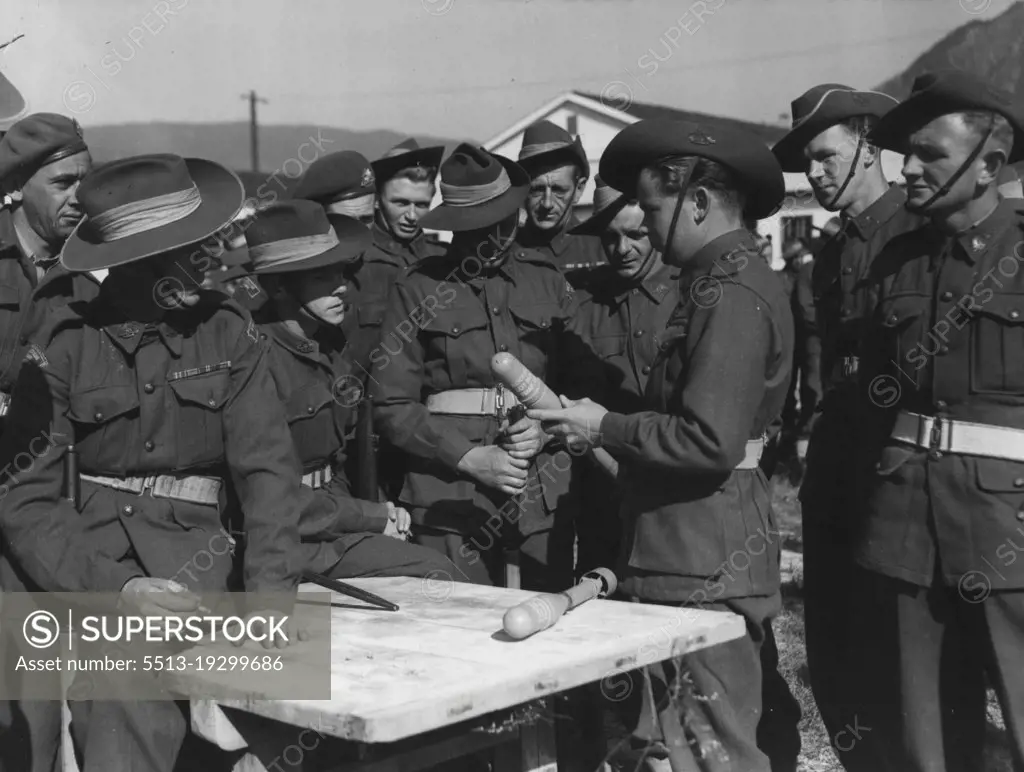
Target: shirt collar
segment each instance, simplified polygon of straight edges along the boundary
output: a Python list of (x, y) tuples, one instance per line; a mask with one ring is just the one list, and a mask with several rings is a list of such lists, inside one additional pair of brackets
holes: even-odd
[(896, 185), (891, 185), (889, 189), (858, 215), (847, 219), (847, 228), (865, 241), (871, 238), (879, 228), (890, 220), (901, 209), (905, 206), (907, 198), (905, 191)]
[(1012, 201), (1005, 199), (1000, 199), (999, 203), (989, 216), (976, 225), (953, 237), (962, 249), (962, 254), (966, 256), (969, 262), (974, 264), (977, 260), (1013, 223), (1016, 219), (1016, 210)]
[(296, 356), (302, 358), (319, 363), (320, 348), (318, 342), (296, 334), (282, 321), (276, 321), (262, 325), (263, 330), (277, 343)]
[(426, 240), (424, 232), (420, 231), (410, 242), (404, 243), (400, 242), (396, 239), (378, 223), (375, 221), (371, 229), (373, 243), (379, 250), (387, 255), (396, 259), (390, 262), (404, 266), (408, 266), (424, 256), (423, 251)]
[[(621, 302), (633, 289), (640, 289), (655, 303), (660, 304), (671, 289), (671, 285), (679, 279), (679, 270), (666, 265), (662, 263), (650, 272), (639, 284), (617, 284), (614, 297), (617, 302)], [(612, 282), (616, 277), (612, 273)]]
[(697, 253), (681, 270), (679, 281), (681, 286), (688, 287), (696, 278), (713, 272), (716, 276), (729, 275), (734, 273), (741, 267), (738, 262), (733, 262), (729, 258), (732, 253), (741, 250), (757, 253), (757, 246), (751, 233), (744, 229), (737, 229), (721, 235), (706, 244)]

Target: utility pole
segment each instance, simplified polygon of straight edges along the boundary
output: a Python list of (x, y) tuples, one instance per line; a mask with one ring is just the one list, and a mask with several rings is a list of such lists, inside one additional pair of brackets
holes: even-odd
[(258, 124), (257, 121), (257, 108), (256, 106), (258, 102), (268, 104), (267, 100), (258, 96), (254, 89), (246, 94), (242, 94), (241, 98), (249, 101), (250, 109), (250, 142), (251, 162), (252, 172), (259, 172)]

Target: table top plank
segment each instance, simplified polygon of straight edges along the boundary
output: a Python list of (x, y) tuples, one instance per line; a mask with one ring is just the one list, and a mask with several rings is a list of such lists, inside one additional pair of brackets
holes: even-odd
[[(296, 678), (305, 642), (279, 652), (286, 664), (282, 672), (254, 675), (251, 692), (217, 702), (300, 727), (312, 727), (323, 734), (360, 742), (390, 742), (426, 732), (609, 677), (634, 668), (741, 637), (746, 632), (743, 619), (733, 614), (604, 600), (591, 601), (563, 616), (554, 627), (521, 641), (512, 640), (501, 631), (504, 611), (536, 593), (467, 584), (452, 584), (442, 592), (416, 578), (360, 579), (350, 582), (399, 604), (399, 612), (346, 608), (332, 608), (331, 700), (261, 700), (259, 689), (278, 679)], [(217, 673), (177, 673), (178, 687), (201, 699), (203, 687), (222, 680)], [(230, 648), (207, 644), (193, 650), (204, 655), (224, 653)], [(334, 595), (336, 602), (359, 605), (350, 599)], [(321, 679), (327, 674), (306, 672)]]

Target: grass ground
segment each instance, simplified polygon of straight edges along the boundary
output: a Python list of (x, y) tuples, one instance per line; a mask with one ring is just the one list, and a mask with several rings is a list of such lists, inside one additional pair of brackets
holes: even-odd
[[(803, 715), (800, 725), (802, 744), (799, 772), (842, 772), (842, 768), (833, 752), (828, 734), (822, 723), (811, 693), (807, 676), (804, 634), (802, 586), (802, 572), (798, 568), (784, 588), (784, 612), (775, 620), (774, 627), (780, 654), (780, 670), (800, 704)], [(800, 505), (797, 496), (798, 491), (783, 476), (775, 476), (774, 505), (785, 550), (802, 553)], [(990, 691), (989, 697), (986, 757), (984, 767), (978, 772), (1012, 772), (1012, 767), (1004, 725), (994, 693)]]

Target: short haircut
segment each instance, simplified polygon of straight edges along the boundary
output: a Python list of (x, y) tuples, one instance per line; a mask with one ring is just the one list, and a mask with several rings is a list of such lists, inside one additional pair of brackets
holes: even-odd
[(405, 179), (415, 183), (434, 182), (438, 173), (437, 167), (412, 166), (403, 169), (390, 177), (386, 182), (395, 179)]
[(741, 216), (746, 203), (746, 198), (742, 191), (736, 174), (723, 164), (701, 157), (688, 156), (665, 159), (657, 163), (653, 168), (663, 191), (669, 194), (679, 194), (687, 169), (692, 165), (693, 171), (688, 184), (688, 190), (692, 191), (699, 187), (703, 187), (711, 191), (720, 203), (737, 215)]
[(989, 111), (969, 111), (960, 113), (964, 124), (973, 131), (980, 141), (991, 124), (992, 130), (990, 140), (998, 150), (1003, 150), (1008, 158), (1012, 150), (1015, 138), (1013, 128), (1007, 118), (1001, 114)]

